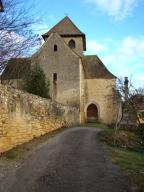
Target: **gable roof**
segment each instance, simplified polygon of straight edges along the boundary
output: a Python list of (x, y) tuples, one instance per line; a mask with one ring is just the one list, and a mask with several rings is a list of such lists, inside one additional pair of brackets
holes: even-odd
[(65, 17), (52, 28), (46, 33), (41, 36), (44, 38), (44, 39), (50, 35), (51, 33), (56, 32), (61, 36), (64, 37), (77, 37), (81, 36), (83, 38), (83, 42), (84, 50), (86, 50), (86, 45), (85, 34), (78, 29), (77, 27), (71, 20), (67, 15), (66, 17)]
[(30, 70), (30, 64), (31, 62), (30, 58), (13, 58), (9, 60), (6, 67), (1, 76), (1, 80), (17, 79), (19, 79), (25, 76)]
[(82, 61), (84, 66), (85, 74), (85, 78), (88, 79), (92, 79), (99, 78), (106, 79), (104, 78), (109, 79), (114, 79), (117, 77), (115, 76), (109, 71), (98, 57), (99, 56), (93, 55), (89, 55), (91, 56), (86, 56), (82, 57)]

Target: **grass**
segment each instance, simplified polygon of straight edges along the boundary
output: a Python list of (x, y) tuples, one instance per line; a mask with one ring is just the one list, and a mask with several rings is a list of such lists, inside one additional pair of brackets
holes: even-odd
[(87, 123), (86, 126), (98, 128), (102, 129), (106, 129), (107, 127), (105, 124), (101, 123), (97, 123), (91, 122), (93, 123)]
[(135, 152), (127, 150), (128, 149), (124, 149), (113, 147), (108, 147), (112, 156), (112, 158), (113, 162), (119, 165), (125, 173), (126, 175), (130, 176), (131, 180), (139, 187), (139, 192), (144, 192), (144, 153)]
[[(87, 125), (92, 127), (99, 128), (103, 130), (102, 135), (103, 137), (103, 134), (105, 138), (101, 141), (104, 141), (107, 145), (111, 155), (112, 161), (116, 164), (121, 168), (125, 175), (129, 176), (132, 182), (136, 184), (138, 188), (138, 192), (144, 192), (144, 150), (142, 146), (138, 145), (139, 148), (135, 147), (134, 147), (138, 140), (138, 136), (131, 132), (122, 130), (118, 130), (117, 132), (112, 128), (107, 127), (106, 125), (99, 123), (88, 123)], [(118, 147), (118, 145), (114, 145), (114, 139), (115, 135), (117, 140), (115, 141), (122, 147)], [(127, 148), (131, 145), (133, 146), (133, 150), (129, 148)]]
[(67, 128), (61, 128), (56, 130), (55, 130), (48, 133), (44, 135), (39, 137), (40, 138), (35, 138), (32, 140), (28, 142), (18, 146), (6, 152), (2, 153), (0, 157), (3, 158), (14, 160), (20, 160), (24, 158), (26, 153), (35, 149), (38, 145), (40, 146), (45, 143), (48, 142), (49, 139), (55, 136), (56, 136), (56, 134), (60, 133), (66, 129), (69, 129)]

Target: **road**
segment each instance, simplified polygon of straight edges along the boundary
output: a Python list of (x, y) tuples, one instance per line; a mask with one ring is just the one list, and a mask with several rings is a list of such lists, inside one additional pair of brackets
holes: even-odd
[(24, 161), (21, 167), (17, 170), (15, 176), (14, 174), (13, 182), (9, 190), (11, 192), (128, 192), (132, 191), (129, 186), (129, 182), (127, 178), (122, 175), (118, 167), (112, 164), (112, 163), (105, 147), (99, 140), (99, 130), (94, 128), (86, 127), (81, 127), (77, 128), (72, 128), (65, 131), (59, 134), (53, 138), (46, 144), (29, 156), (29, 158)]

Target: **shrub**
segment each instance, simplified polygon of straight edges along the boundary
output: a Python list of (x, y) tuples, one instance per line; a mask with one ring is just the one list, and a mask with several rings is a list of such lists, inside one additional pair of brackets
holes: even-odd
[(141, 151), (142, 153), (143, 149), (143, 141), (138, 135), (133, 132), (126, 131), (122, 130), (117, 130), (119, 131), (115, 132), (114, 129), (109, 129), (108, 127), (108, 129), (102, 132), (100, 136), (101, 140), (105, 142), (109, 145), (118, 147), (125, 148), (136, 151)]
[(43, 71), (40, 67), (39, 65), (36, 65), (32, 67), (30, 74), (28, 74), (28, 76), (25, 81), (24, 89), (28, 92), (45, 98), (49, 98), (49, 81), (47, 81), (45, 75)]

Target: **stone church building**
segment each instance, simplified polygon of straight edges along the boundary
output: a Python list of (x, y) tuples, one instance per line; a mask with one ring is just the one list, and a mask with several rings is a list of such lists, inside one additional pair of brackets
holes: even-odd
[[(29, 70), (32, 65), (38, 63), (43, 70), (46, 76), (50, 83), (50, 95), (51, 99), (59, 103), (66, 105), (73, 106), (79, 108), (80, 113), (80, 122), (83, 123), (87, 121), (98, 121), (109, 124), (116, 122), (117, 106), (113, 97), (113, 91), (115, 87), (116, 77), (109, 71), (102, 62), (96, 55), (84, 55), (84, 51), (86, 51), (86, 37), (84, 33), (80, 31), (70, 19), (69, 17), (66, 17), (62, 20), (46, 33), (42, 35), (45, 42), (39, 50), (29, 58), (16, 58), (9, 61), (7, 66), (3, 73), (2, 78), (2, 82), (5, 83), (10, 82), (11, 85), (18, 88), (21, 88), (21, 83), (26, 69)], [(11, 73), (12, 70), (15, 70), (15, 73)], [(15, 68), (13, 67), (15, 64)]]

